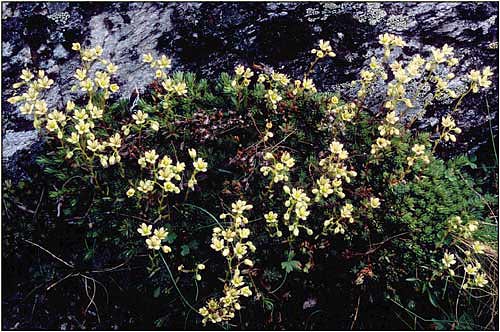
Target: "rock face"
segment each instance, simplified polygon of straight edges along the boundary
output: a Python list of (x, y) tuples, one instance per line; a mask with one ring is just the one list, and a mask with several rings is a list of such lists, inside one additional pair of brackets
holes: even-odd
[[(323, 63), (313, 76), (320, 90), (332, 89), (352, 80), (378, 47), (377, 36), (384, 31), (397, 34), (412, 42), (408, 48), (409, 52), (429, 51), (430, 46), (439, 47), (446, 43), (455, 48), (461, 61), (460, 73), (465, 73), (467, 68), (478, 68), (489, 65), (493, 68), (495, 86), (485, 94), (476, 95), (471, 103), (462, 106), (456, 117), (464, 132), (459, 150), (473, 152), (491, 140), (490, 123), (494, 133), (498, 133), (498, 75), (498, 3), (243, 3), (50, 3), (13, 3), (3, 2), (2, 81), (4, 89), (2, 93), (2, 138), (4, 146), (3, 165), (11, 164), (18, 152), (30, 146), (35, 136), (28, 121), (4, 100), (13, 93), (9, 87), (16, 81), (21, 69), (25, 67), (44, 69), (57, 84), (47, 99), (52, 107), (60, 106), (67, 96), (73, 73), (78, 63), (76, 53), (70, 50), (73, 42), (103, 47), (107, 56), (120, 67), (121, 89), (125, 98), (135, 87), (140, 89), (150, 82), (152, 74), (148, 66), (141, 62), (141, 53), (166, 54), (173, 58), (174, 69), (193, 71), (204, 77), (216, 77), (221, 71), (231, 71), (238, 62), (247, 65), (261, 63), (298, 78), (305, 71), (311, 58), (308, 50), (320, 39), (331, 40), (338, 57)], [(445, 109), (436, 108), (427, 112), (419, 125), (425, 127), (434, 124)]]

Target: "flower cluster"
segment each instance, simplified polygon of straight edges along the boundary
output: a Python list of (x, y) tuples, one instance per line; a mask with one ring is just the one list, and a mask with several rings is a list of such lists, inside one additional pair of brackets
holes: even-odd
[(488, 88), (490, 87), (492, 82), (490, 78), (493, 74), (489, 66), (487, 66), (482, 70), (482, 74), (479, 70), (471, 70), (469, 74), (468, 73), (468, 77), (471, 81), (471, 88), (473, 93), (477, 93), (478, 92), (480, 87), (484, 88)]
[(287, 207), (287, 211), (283, 215), (284, 224), (288, 226), (288, 230), (290, 234), (289, 238), (298, 237), (300, 233), (300, 228), (304, 229), (308, 235), (313, 235), (313, 230), (303, 224), (301, 221), (306, 221), (310, 214), (309, 207), (310, 199), (304, 191), (303, 189), (295, 188), (290, 189), (286, 184), (283, 188), (284, 193), (288, 195), (288, 198), (285, 202), (285, 207)]
[(290, 84), (290, 80), (286, 74), (281, 73), (273, 71), (270, 74), (260, 73), (257, 82), (263, 84), (263, 83), (267, 83), (271, 88), (277, 88), (275, 89), (286, 87)]
[(166, 240), (168, 233), (163, 227), (158, 228), (153, 230), (153, 225), (148, 225), (143, 222), (137, 230), (140, 235), (147, 238), (145, 242), (149, 250), (161, 250), (165, 253), (169, 253), (173, 250), (167, 245), (162, 245), (162, 241)]
[[(185, 163), (177, 161), (175, 164), (170, 157), (166, 155), (160, 159), (155, 149), (144, 152), (146, 153), (137, 160), (140, 167), (148, 170), (151, 177), (150, 179), (141, 179), (136, 188), (130, 188), (127, 192), (127, 196), (132, 197), (137, 193), (147, 194), (153, 192), (156, 186), (161, 189), (162, 198), (169, 193), (179, 194), (182, 186), (181, 184), (182, 176), (186, 168)], [(195, 160), (196, 152), (194, 149), (190, 149), (189, 152), (193, 159), (193, 165), (194, 169), (190, 179), (189, 180), (187, 186), (192, 189), (196, 183), (196, 179), (195, 177), (198, 172), (205, 172), (207, 169), (207, 164), (201, 157)]]
[(224, 286), (224, 296), (218, 299), (209, 299), (206, 305), (199, 309), (199, 312), (203, 317), (202, 321), (204, 325), (208, 321), (215, 323), (231, 320), (235, 315), (236, 311), (241, 310), (240, 297), (248, 297), (252, 295), (252, 292), (241, 272), (241, 268), (245, 266), (249, 267), (253, 266), (253, 261), (248, 258), (249, 252), (254, 252), (256, 249), (252, 242), (248, 240), (250, 233), (250, 229), (245, 226), (249, 223), (248, 217), (244, 216), (245, 212), (250, 210), (254, 207), (241, 199), (231, 204), (231, 212), (221, 214), (220, 219), (231, 219), (230, 225), (226, 228), (220, 227), (214, 227), (212, 235), (212, 241), (211, 248), (218, 252), (221, 252), (228, 262), (230, 278)]
[(411, 99), (407, 97), (406, 85), (414, 79), (420, 76), (418, 69), (421, 64), (420, 60), (424, 61), (419, 57), (414, 57), (412, 61), (408, 64), (407, 68), (403, 68), (403, 64), (398, 61), (394, 61), (390, 65), (394, 78), (394, 80), (388, 83), (387, 94), (387, 100), (384, 105), (384, 107), (390, 110), (394, 110), (401, 102), (408, 108), (414, 107)]
[(46, 101), (40, 97), (44, 90), (46, 90), (50, 88), (54, 82), (53, 80), (48, 78), (43, 70), (38, 71), (36, 76), (28, 69), (23, 69), (20, 77), (22, 81), (18, 82), (13, 85), (14, 89), (17, 89), (26, 85), (27, 90), (20, 95), (15, 95), (9, 98), (8, 102), (12, 104), (22, 103), (19, 108), (21, 114), (28, 115), (34, 114), (34, 128), (40, 128), (42, 123), (46, 116), (48, 111), (48, 107)]
[(442, 117), (441, 124), (443, 128), (439, 140), (443, 139), (447, 142), (450, 141), (455, 142), (457, 137), (453, 134), (460, 134), (462, 130), (458, 127), (457, 127), (455, 122), (453, 118), (449, 115), (445, 117)]
[[(111, 94), (119, 91), (119, 86), (111, 82), (112, 76), (116, 74), (118, 67), (106, 59), (101, 58), (103, 51), (101, 47), (85, 49), (81, 47), (79, 43), (74, 43), (72, 49), (79, 52), (83, 67), (76, 69), (74, 78), (79, 82), (71, 88), (74, 93), (79, 89), (87, 95), (88, 100), (85, 106), (78, 106), (72, 100), (68, 100), (64, 111), (54, 110), (49, 113), (46, 101), (38, 98), (42, 91), (49, 88), (53, 84), (53, 80), (49, 79), (43, 71), (39, 71), (36, 80), (34, 74), (27, 70), (23, 70), (21, 76), (22, 82), (16, 83), (15, 87), (27, 86), (29, 91), (19, 96), (14, 96), (8, 100), (13, 103), (22, 102), (21, 112), (25, 114), (34, 113), (34, 126), (39, 129), (43, 128), (49, 133), (53, 133), (60, 140), (61, 144), (66, 150), (66, 158), (71, 159), (77, 153), (89, 167), (92, 173), (94, 163), (97, 159), (104, 168), (121, 162), (119, 151), (122, 144), (121, 134), (117, 133), (110, 133), (98, 129), (103, 121), (105, 110), (105, 100), (109, 98)], [(69, 146), (64, 145), (69, 142)]]
[(305, 78), (301, 81), (302, 80), (295, 80), (294, 82), (294, 86), (292, 92), (293, 95), (296, 95), (301, 94), (306, 92), (311, 93), (315, 93), (318, 91), (317, 90), (314, 83), (312, 79)]
[[(147, 194), (154, 191), (156, 185), (161, 189), (163, 193), (168, 193), (172, 192), (178, 194), (180, 191), (179, 183), (182, 177), (181, 176), (185, 169), (185, 162), (178, 162), (174, 164), (172, 159), (168, 156), (164, 156), (160, 161), (159, 156), (154, 149), (145, 152), (143, 156), (138, 159), (138, 163), (141, 168), (149, 170), (152, 175), (152, 179), (141, 179), (138, 186), (136, 188), (139, 193)], [(131, 197), (137, 192), (131, 187), (127, 192), (127, 196)]]
[(442, 48), (432, 48), (431, 52), (432, 54), (430, 61), (426, 62), (425, 69), (428, 71), (432, 72), (436, 69), (438, 64), (445, 64), (449, 67), (452, 67), (458, 64), (458, 59), (454, 57), (454, 49), (445, 43)]
[(330, 154), (320, 160), (319, 165), (325, 173), (317, 182), (318, 187), (313, 189), (313, 194), (315, 194), (315, 201), (319, 201), (322, 199), (326, 199), (329, 195), (334, 194), (341, 198), (345, 197), (342, 186), (343, 180), (347, 183), (351, 183), (351, 178), (356, 176), (357, 172), (353, 170), (348, 170), (345, 161), (349, 158), (349, 153), (344, 149), (344, 145), (337, 141), (332, 141), (329, 146), (329, 150)]
[(261, 167), (260, 170), (265, 177), (270, 176), (271, 180), (271, 184), (289, 180), (289, 173), (291, 169), (295, 164), (295, 159), (291, 156), (289, 152), (283, 152), (280, 158), (269, 152), (264, 155), (264, 159), (267, 163), (267, 165)]
[(141, 132), (143, 128), (149, 128), (153, 131), (156, 132), (159, 130), (160, 126), (159, 122), (150, 117), (149, 114), (142, 110), (139, 110), (132, 114), (132, 118), (133, 122), (124, 125), (120, 128), (127, 137), (131, 131), (136, 131)]
[(264, 142), (270, 141), (268, 140), (274, 136), (274, 134), (271, 130), (273, 126), (273, 125), (271, 121), (267, 121), (263, 139)]
[(268, 105), (271, 109), (276, 110), (277, 108), (278, 102), (279, 102), (283, 99), (282, 97), (276, 89), (268, 89), (265, 94), (265, 97), (268, 103)]
[(335, 117), (335, 119), (339, 119), (343, 122), (352, 122), (352, 121), (356, 114), (357, 107), (354, 102), (346, 103), (341, 102), (337, 96), (334, 96), (329, 99), (327, 106), (327, 115)]
[(390, 138), (392, 136), (398, 136), (400, 133), (399, 129), (395, 126), (400, 118), (396, 116), (396, 111), (390, 111), (386, 116), (383, 123), (378, 128), (380, 137), (376, 139), (374, 144), (372, 144), (371, 149), (371, 154), (376, 155), (380, 151), (390, 147), (391, 143)]
[(370, 69), (365, 70), (361, 70), (360, 74), (361, 82), (361, 88), (358, 90), (357, 95), (360, 99), (366, 97), (370, 85), (376, 81), (378, 77), (383, 78), (381, 79), (386, 80), (388, 76), (382, 65), (375, 57), (371, 57), (369, 67)]
[(383, 45), (384, 47), (384, 57), (387, 58), (390, 56), (391, 50), (395, 47), (402, 47), (406, 46), (406, 42), (400, 37), (392, 34), (386, 33), (384, 34), (379, 36), (379, 44)]
[(279, 218), (278, 214), (272, 211), (271, 211), (263, 215), (266, 222), (266, 226), (268, 231), (272, 237), (277, 236), (275, 237), (280, 237), (282, 236), (282, 232), (279, 228), (278, 219)]
[(416, 144), (412, 147), (411, 152), (412, 150), (413, 154), (412, 156), (407, 157), (407, 160), (408, 166), (413, 166), (415, 162), (420, 160), (426, 164), (430, 163), (429, 155), (425, 153), (425, 145), (421, 144)]
[[(460, 277), (462, 289), (484, 288), (488, 283), (488, 279), (486, 273), (480, 271), (482, 267), (479, 261), (479, 256), (485, 253), (486, 247), (484, 244), (478, 241), (466, 241), (467, 247), (465, 250), (460, 248), (464, 255), (458, 255), (446, 251), (441, 259), (442, 269), (448, 273), (451, 277)], [(466, 222), (459, 216), (453, 216), (448, 221), (448, 232), (452, 234), (460, 236), (466, 239), (471, 239), (473, 235), (478, 229), (479, 224), (477, 220), (470, 220)], [(463, 276), (458, 276), (461, 270)]]
[(320, 41), (319, 39), (319, 48), (317, 49), (313, 49), (312, 48), (311, 53), (316, 55), (317, 58), (324, 58), (325, 56), (334, 57), (337, 55), (334, 53), (329, 41), (325, 41), (321, 39)]
[[(354, 219), (352, 213), (354, 209), (353, 205), (349, 203), (345, 203), (340, 210), (340, 215), (336, 218), (333, 217), (324, 221), (323, 226), (323, 234), (327, 234), (332, 231), (335, 234), (339, 234), (337, 233), (344, 234), (345, 232), (345, 227), (342, 222), (346, 220), (350, 223), (354, 223)], [(377, 201), (372, 201), (371, 199), (370, 203), (377, 207), (381, 204)]]
[(189, 149), (188, 152), (193, 161), (192, 166), (193, 164), (194, 170), (188, 182), (188, 186), (190, 189), (194, 189), (194, 187), (197, 183), (196, 175), (201, 172), (206, 172), (207, 170), (208, 163), (199, 157), (197, 159), (197, 153), (195, 149)]
[(235, 73), (236, 75), (234, 79), (232, 80), (231, 85), (233, 88), (245, 87), (249, 86), (251, 77), (253, 77), (254, 73), (250, 68), (246, 68), (242, 65), (238, 65), (235, 69)]
[(463, 290), (484, 287), (488, 284), (488, 279), (485, 272), (480, 272), (482, 267), (476, 256), (484, 253), (484, 245), (477, 241), (475, 241), (472, 246), (472, 251), (467, 249), (464, 253), (465, 255), (459, 264), (457, 264), (457, 258), (454, 253), (445, 252), (441, 261), (443, 270), (446, 270), (451, 277), (457, 277), (457, 272), (455, 271), (460, 269), (463, 273), (461, 286)]
[(172, 63), (171, 59), (164, 55), (162, 55), (156, 60), (151, 53), (146, 53), (148, 54), (143, 54), (143, 62), (150, 64), (151, 68), (156, 69), (155, 74), (155, 78), (159, 81), (165, 92), (157, 95), (162, 99), (162, 105), (163, 109), (170, 109), (172, 99), (181, 97), (186, 97), (188, 94), (188, 87), (186, 83), (183, 79), (179, 77), (175, 78), (168, 75), (167, 70), (172, 67)]
[[(98, 93), (102, 93), (105, 99), (109, 98), (111, 94), (119, 91), (119, 86), (115, 83), (111, 83), (112, 76), (117, 72), (118, 68), (117, 66), (105, 59), (100, 58), (104, 50), (99, 46), (94, 48), (86, 49), (82, 48), (79, 43), (74, 43), (72, 49), (79, 52), (83, 63), (83, 67), (76, 70), (74, 77), (79, 81), (78, 85), (73, 86), (73, 90), (80, 88), (80, 90), (89, 94), (90, 98)], [(103, 69), (94, 71), (92, 76), (91, 69), (97, 61), (100, 63)]]
[(448, 220), (448, 227), (449, 231), (458, 234), (464, 238), (467, 239), (471, 238), (473, 234), (478, 228), (479, 224), (477, 220), (472, 219), (465, 222), (463, 220), (460, 216), (454, 216)]

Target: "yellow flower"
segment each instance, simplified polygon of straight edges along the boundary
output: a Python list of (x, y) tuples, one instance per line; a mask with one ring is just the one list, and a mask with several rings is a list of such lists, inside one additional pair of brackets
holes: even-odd
[(74, 76), (76, 78), (80, 81), (82, 81), (86, 78), (87, 72), (87, 70), (85, 69), (78, 69), (80, 68), (76, 69), (76, 72)]
[(99, 87), (100, 87), (104, 89), (108, 88), (108, 87), (110, 83), (110, 78), (107, 73), (99, 71), (98, 70), (95, 74), (95, 81)]
[(31, 114), (33, 112), (34, 106), (33, 104), (26, 103), (20, 106), (20, 110), (21, 114)]
[(375, 74), (372, 72), (366, 70), (362, 70), (360, 74), (362, 80), (369, 83), (370, 82), (375, 78)]
[(154, 235), (161, 240), (163, 240), (167, 237), (168, 233), (162, 226), (161, 228), (154, 230)]
[(466, 264), (468, 265), (464, 268), (465, 273), (472, 275), (475, 275), (477, 273), (478, 267), (479, 266), (474, 266), (470, 264)]
[(87, 140), (87, 149), (93, 152), (95, 152), (100, 149), (100, 143), (96, 140)]
[(79, 142), (80, 137), (77, 133), (73, 132), (72, 132), (70, 137), (66, 139), (69, 143), (76, 144), (80, 143)]
[(162, 249), (162, 251), (166, 254), (170, 253), (172, 251), (171, 247), (170, 247), (167, 245), (163, 245), (161, 249)]
[(231, 279), (231, 283), (236, 287), (239, 287), (243, 285), (244, 285), (243, 277), (241, 276), (240, 275), (239, 270), (236, 270), (232, 280)]
[(154, 59), (151, 53), (146, 53), (148, 54), (143, 54), (143, 62), (147, 63), (151, 63), (155, 60)]
[(416, 144), (412, 147), (412, 151), (416, 154), (414, 155), (418, 156), (422, 155), (425, 151), (425, 146), (420, 144)]
[(46, 125), (46, 129), (50, 132), (52, 132), (58, 129), (59, 128), (57, 122), (58, 121), (52, 120), (48, 120)]
[(144, 223), (143, 222), (137, 230), (138, 233), (142, 236), (147, 236), (151, 235), (151, 231), (153, 226), (152, 225), (148, 225)]
[(341, 209), (341, 217), (344, 218), (348, 218), (350, 222), (353, 222), (352, 214), (353, 210), (353, 205), (349, 203), (346, 203)]
[(82, 121), (79, 122), (79, 123), (75, 125), (75, 129), (77, 130), (80, 135), (90, 132), (90, 123)]
[(273, 89), (272, 91), (271, 89), (266, 91), (265, 97), (274, 105), (278, 102), (282, 100), (282, 97), (278, 94), (277, 90)]
[(305, 90), (309, 90), (313, 92), (317, 91), (316, 90), (315, 86), (312, 79), (305, 79), (302, 81), (302, 85), (304, 89)]
[(163, 186), (164, 190), (168, 192), (172, 192), (179, 193), (180, 191), (180, 189), (173, 183), (169, 181), (166, 181)]
[(111, 84), (109, 87), (109, 88), (112, 93), (117, 93), (115, 92), (119, 91), (119, 86), (116, 84)]
[(158, 237), (154, 236), (153, 236), (145, 240), (148, 247), (148, 249), (156, 250), (160, 250), (161, 246), (161, 241)]
[(208, 164), (204, 161), (203, 160), (202, 158), (198, 158), (197, 160), (193, 162), (193, 165), (196, 171), (202, 172), (206, 172)]
[(249, 204), (248, 205), (246, 201), (242, 200), (239, 200), (231, 204), (232, 212), (238, 215), (239, 215), (243, 214), (245, 210), (250, 210), (254, 207), (253, 206)]
[(93, 83), (90, 79), (87, 79), (80, 82), (80, 85), (83, 91), (90, 92), (93, 88), (94, 84)]
[(268, 212), (269, 213), (264, 214), (264, 217), (267, 223), (273, 224), (277, 222), (278, 214), (272, 211)]
[(126, 193), (127, 196), (130, 197), (134, 196), (135, 192), (135, 189), (133, 188), (129, 188)]
[(475, 277), (474, 282), (477, 286), (482, 288), (483, 287), (487, 284), (488, 284), (488, 280), (486, 278), (484, 273), (478, 273)]
[(154, 164), (159, 157), (160, 156), (156, 153), (155, 149), (147, 151), (146, 150), (144, 157), (147, 163)]
[(37, 82), (38, 86), (43, 89), (48, 89), (53, 83), (54, 85), (54, 80), (49, 79), (47, 76), (45, 76), (43, 77), (38, 79)]
[(384, 34), (379, 36), (379, 43), (384, 46), (388, 46), (390, 45), (392, 41), (394, 36), (390, 34), (386, 33)]
[(120, 134), (116, 133), (114, 135), (109, 138), (109, 143), (107, 144), (111, 147), (119, 148), (121, 145), (121, 139)]
[(79, 51), (81, 50), (81, 46), (80, 43), (72, 43), (72, 50)]
[(101, 56), (103, 52), (103, 50), (101, 46), (96, 46), (93, 50), (96, 56)]
[(152, 130), (157, 131), (159, 130), (159, 126), (160, 126), (158, 122), (153, 120), (151, 122), (150, 120), (150, 125)]
[(474, 252), (478, 254), (483, 254), (484, 252), (485, 246), (478, 241), (475, 241), (472, 247)]
[(154, 183), (150, 180), (145, 180), (147, 181), (141, 180), (140, 179), (138, 190), (144, 193), (147, 193), (153, 190)]
[(370, 206), (375, 209), (375, 208), (379, 208), (380, 206), (380, 199), (376, 197), (371, 197), (370, 200)]
[(157, 59), (157, 63), (159, 67), (160, 68), (170, 68), (171, 66), (171, 59), (168, 58), (164, 55), (162, 55), (158, 61)]
[(117, 72), (118, 68), (115, 64), (111, 63), (109, 63), (106, 68), (106, 71), (107, 69), (108, 73), (113, 74)]
[(48, 110), (47, 103), (43, 100), (37, 100), (34, 105), (34, 107), (36, 111), (37, 114), (45, 114)]
[(198, 312), (203, 316), (208, 316), (209, 312), (207, 308), (205, 307), (203, 307), (199, 309)]
[(183, 82), (176, 84), (173, 88), (177, 95), (182, 96), (187, 94), (187, 87), (185, 83)]
[(27, 69), (23, 69), (20, 77), (22, 80), (27, 82), (34, 78), (34, 77), (33, 73), (29, 70)]
[(394, 125), (396, 124), (399, 119), (400, 118), (396, 116), (396, 112), (394, 111), (390, 112), (386, 115), (386, 120), (389, 124)]
[(281, 157), (281, 162), (282, 162), (289, 168), (293, 167), (295, 165), (295, 161), (294, 158), (291, 157), (290, 153), (286, 152), (284, 152)]
[(147, 119), (149, 115), (147, 113), (143, 113), (145, 112), (139, 110), (139, 111), (136, 112), (136, 114), (133, 114), (132, 117), (135, 121), (136, 124), (139, 125), (144, 124), (146, 119)]
[(224, 247), (224, 240), (222, 239), (212, 238), (212, 241), (211, 248), (215, 250), (216, 251), (221, 251)]
[(455, 257), (454, 254), (450, 254), (447, 252), (445, 252), (443, 259), (442, 257), (442, 262), (445, 267), (448, 268), (449, 268), (456, 263)]
[(308, 211), (306, 206), (304, 206), (300, 205), (302, 206), (297, 206), (296, 210), (295, 208), (295, 212), (297, 216), (297, 218), (298, 218), (302, 220), (306, 220), (310, 213), (310, 211)]
[(166, 91), (170, 92), (174, 90), (174, 83), (171, 79), (167, 79), (162, 82), (162, 86)]
[(235, 69), (235, 73), (240, 76), (242, 76), (244, 74), (245, 70), (244, 66), (240, 65), (238, 65)]
[(160, 69), (159, 69), (157, 70), (156, 70), (155, 74), (155, 78), (159, 79), (167, 75)]

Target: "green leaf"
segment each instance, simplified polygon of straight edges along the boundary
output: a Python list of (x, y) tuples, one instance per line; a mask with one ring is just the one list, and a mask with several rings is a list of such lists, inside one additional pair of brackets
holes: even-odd
[(190, 252), (190, 247), (187, 245), (182, 245), (181, 248), (181, 256), (185, 256), (189, 254)]
[(172, 244), (175, 240), (177, 238), (177, 234), (174, 232), (169, 232), (166, 238), (166, 240), (168, 244)]
[(281, 267), (288, 273), (292, 272), (294, 270), (301, 270), (301, 264), (299, 261), (295, 260), (291, 260), (289, 261), (285, 261), (281, 262)]
[(435, 295), (429, 291), (428, 292), (428, 296), (429, 300), (433, 306), (437, 308), (439, 307), (437, 301), (437, 299)]

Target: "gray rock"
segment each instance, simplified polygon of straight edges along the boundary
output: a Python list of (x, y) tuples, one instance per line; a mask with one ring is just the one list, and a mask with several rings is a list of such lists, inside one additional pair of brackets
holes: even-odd
[(54, 58), (59, 60), (67, 58), (67, 57), (69, 53), (64, 47), (62, 44), (58, 44), (54, 50), (53, 51), (53, 56)]
[[(73, 82), (72, 76), (78, 65), (77, 53), (70, 51), (72, 42), (104, 47), (106, 56), (119, 66), (120, 81), (122, 96), (126, 98), (135, 87), (144, 88), (154, 75), (140, 59), (141, 53), (166, 54), (172, 57), (174, 70), (191, 70), (204, 77), (213, 78), (223, 71), (231, 71), (237, 63), (247, 64), (260, 63), (283, 71), (293, 77), (300, 77), (310, 62), (310, 49), (319, 38), (331, 40), (338, 57), (323, 63), (313, 75), (319, 90), (331, 90), (345, 85), (354, 79), (368, 57), (378, 52), (377, 35), (384, 32), (393, 32), (412, 42), (408, 48), (410, 52), (428, 51), (431, 46), (442, 46), (445, 42), (455, 48), (463, 60), (458, 71), (464, 75), (468, 68), (490, 65), (495, 73), (494, 86), (485, 94), (476, 95), (456, 113), (458, 123), (464, 131), (456, 152), (473, 152), (489, 141), (489, 122), (493, 123), (493, 132), (498, 133), (498, 75), (498, 5), (494, 3), (425, 2), (385, 3), (198, 3), (194, 2), (162, 3), (133, 2), (123, 3), (32, 3), (14, 2), (2, 4), (3, 13), (2, 22), (3, 37), (2, 92), (2, 128), (22, 132), (27, 131), (26, 120), (11, 106), (3, 101), (14, 93), (9, 87), (18, 80), (20, 70), (26, 66), (45, 69), (57, 84), (47, 97), (50, 107), (62, 106), (69, 97), (69, 89)], [(431, 107), (417, 125), (421, 128), (430, 128), (449, 107), (445, 104)], [(489, 102), (489, 110), (484, 106), (486, 96)]]
[(32, 144), (36, 142), (38, 134), (36, 130), (26, 131), (19, 131), (15, 132), (10, 130), (7, 130), (2, 140), (2, 160), (4, 161), (8, 160), (13, 157), (16, 153), (29, 150)]

